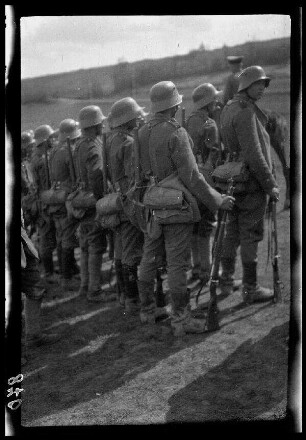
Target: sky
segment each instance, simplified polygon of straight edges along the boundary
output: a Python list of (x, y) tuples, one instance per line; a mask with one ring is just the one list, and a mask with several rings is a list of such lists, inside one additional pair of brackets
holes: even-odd
[(144, 59), (152, 59), (185, 54), (192, 50), (198, 49), (202, 43), (207, 50), (219, 48), (225, 44), (231, 46), (242, 44), (248, 41), (256, 41), (277, 38), (289, 37), (291, 26), (289, 15), (263, 14), (261, 15), (203, 15), (147, 16), (139, 15), (131, 16), (44, 16), (22, 17), (20, 22), (21, 44), (21, 79), (26, 78), (116, 64), (120, 61), (132, 62)]

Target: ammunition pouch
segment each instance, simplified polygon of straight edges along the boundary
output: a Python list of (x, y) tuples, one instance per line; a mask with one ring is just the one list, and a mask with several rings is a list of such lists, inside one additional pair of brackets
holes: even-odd
[(78, 209), (86, 209), (95, 208), (97, 200), (92, 191), (90, 191), (80, 188), (77, 189), (77, 190), (70, 194), (70, 197), (73, 193), (73, 197), (69, 200), (71, 200), (72, 207)]
[(151, 211), (155, 221), (160, 225), (165, 224), (189, 223), (194, 222), (194, 213), (191, 204), (187, 200), (184, 192), (181, 188), (182, 184), (176, 174), (172, 174), (156, 184), (149, 186), (144, 195), (143, 202), (147, 209)]
[(97, 220), (104, 229), (114, 229), (121, 223), (121, 219), (120, 214), (123, 210), (122, 205), (122, 197), (121, 193), (117, 192), (113, 192), (105, 195), (105, 196), (98, 200), (96, 204)]
[(250, 178), (250, 172), (245, 162), (241, 161), (233, 161), (229, 162), (226, 162), (223, 164), (216, 167), (212, 174), (212, 178), (215, 187), (222, 190), (226, 190), (228, 186), (228, 182), (232, 177), (234, 184), (235, 188), (234, 193), (244, 192), (247, 188), (247, 184)]
[(146, 191), (143, 198), (143, 203), (147, 208), (155, 210), (164, 210), (168, 209), (173, 210), (178, 210), (182, 209), (184, 201), (184, 195), (182, 191), (177, 189), (169, 188), (162, 187), (162, 181), (155, 185), (149, 186)]
[(94, 208), (97, 201), (92, 191), (87, 191), (79, 187), (74, 191), (69, 194), (67, 198), (65, 203), (69, 218), (82, 219), (85, 214), (87, 209)]
[(49, 190), (44, 190), (40, 192), (40, 200), (47, 205), (64, 205), (66, 201), (68, 194), (69, 193), (67, 189), (59, 188), (58, 184), (54, 183)]
[(122, 197), (121, 193), (117, 192), (115, 192), (107, 194), (96, 202), (96, 210), (98, 215), (101, 216), (116, 214), (120, 213), (123, 209), (122, 204)]

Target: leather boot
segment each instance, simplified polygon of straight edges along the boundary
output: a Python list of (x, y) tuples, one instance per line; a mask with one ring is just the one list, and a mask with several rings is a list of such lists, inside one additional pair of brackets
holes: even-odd
[(221, 290), (221, 294), (224, 296), (228, 296), (233, 293), (234, 283), (235, 261), (235, 259), (226, 258), (222, 258), (221, 261), (222, 269), (222, 273), (220, 277), (219, 284)]
[(119, 304), (124, 307), (126, 294), (125, 293), (125, 286), (124, 282), (123, 269), (121, 260), (117, 259), (116, 259), (114, 264), (115, 268), (116, 280), (116, 287)]
[(91, 302), (100, 302), (106, 300), (105, 295), (101, 288), (101, 270), (103, 253), (98, 253), (96, 254), (88, 254), (88, 270), (89, 278), (88, 287), (87, 300)]
[(58, 282), (58, 279), (54, 272), (53, 256), (52, 253), (47, 253), (49, 254), (44, 254), (41, 258), (42, 263), (44, 271), (42, 278), (48, 283), (49, 283), (53, 284)]
[(87, 295), (88, 289), (89, 276), (88, 269), (88, 252), (86, 251), (81, 250), (80, 257), (80, 266), (81, 284), (78, 293), (79, 295), (83, 296)]
[(59, 340), (60, 338), (59, 334), (46, 333), (41, 330), (40, 313), (41, 315), (41, 307), (42, 299), (39, 300), (26, 297), (24, 305), (25, 307), (25, 318), (26, 340), (26, 349), (29, 349), (37, 347), (41, 345), (53, 343)]
[(69, 250), (70, 254), (69, 256), (70, 266), (70, 275), (72, 276), (76, 276), (80, 274), (80, 269), (76, 261), (74, 253), (74, 248), (70, 248)]
[(139, 295), (137, 281), (137, 266), (131, 266), (123, 265), (123, 275), (125, 290), (125, 310), (130, 313), (135, 313), (139, 312), (140, 306)]
[(74, 291), (78, 289), (79, 285), (79, 283), (74, 280), (71, 275), (71, 250), (69, 249), (64, 249), (66, 248), (62, 249), (62, 277), (61, 286), (64, 291)]
[(168, 318), (169, 314), (165, 308), (166, 307), (157, 307), (156, 302), (154, 295), (154, 282), (148, 282), (137, 280), (139, 295), (141, 303), (140, 312), (140, 319), (143, 324), (153, 324), (164, 319)]
[(206, 330), (206, 320), (203, 318), (196, 318), (192, 317), (190, 310), (187, 306), (182, 312), (173, 314), (171, 317), (171, 325), (173, 332), (174, 336), (183, 336), (188, 333), (198, 334), (199, 333), (204, 333)]
[(257, 302), (264, 302), (269, 301), (273, 299), (273, 291), (270, 289), (262, 287), (257, 284), (257, 262), (252, 262), (248, 263), (243, 263), (243, 288), (242, 293), (243, 299), (247, 304), (251, 304)]

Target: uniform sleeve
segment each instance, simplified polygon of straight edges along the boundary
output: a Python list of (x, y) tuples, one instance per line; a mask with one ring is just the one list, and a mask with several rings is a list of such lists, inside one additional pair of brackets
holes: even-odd
[(89, 148), (86, 165), (87, 169), (88, 180), (94, 194), (97, 199), (99, 199), (104, 196), (103, 185), (103, 170), (102, 151), (100, 146), (94, 144), (90, 144)]
[(278, 186), (270, 170), (262, 151), (257, 131), (256, 115), (251, 108), (246, 108), (237, 115), (234, 121), (234, 126), (242, 153), (243, 157), (249, 168), (252, 174), (258, 181), (263, 190), (269, 194), (272, 188)]
[(122, 147), (124, 170), (125, 175), (123, 179), (120, 180), (120, 183), (121, 191), (125, 193), (128, 189), (129, 185), (129, 183), (132, 177), (133, 165), (134, 158), (133, 157), (133, 140), (132, 138), (128, 138), (124, 143)]
[(210, 211), (214, 212), (222, 205), (222, 197), (216, 190), (209, 185), (203, 176), (199, 171), (191, 147), (190, 138), (184, 128), (180, 128), (172, 134), (170, 141), (170, 148), (171, 158), (177, 170), (179, 177), (190, 192), (207, 207)]

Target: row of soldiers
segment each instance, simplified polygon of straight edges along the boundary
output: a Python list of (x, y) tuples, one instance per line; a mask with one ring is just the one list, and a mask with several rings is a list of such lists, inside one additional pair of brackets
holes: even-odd
[[(47, 205), (39, 197), (49, 186), (72, 193), (78, 186), (97, 202), (111, 190), (120, 193), (123, 200), (128, 200), (128, 194), (135, 180), (135, 170), (141, 175), (140, 183), (146, 188), (150, 182), (160, 182), (173, 174), (179, 177), (180, 184), (192, 210), (192, 218), (186, 221), (166, 210), (154, 232), (136, 220), (130, 209), (122, 209), (119, 223), (113, 228), (115, 268), (119, 300), (127, 314), (139, 316), (142, 323), (153, 323), (170, 315), (166, 308), (159, 307), (154, 290), (158, 269), (166, 267), (171, 307), (170, 317), (174, 335), (205, 332), (205, 319), (191, 315), (187, 285), (187, 271), (192, 254), (194, 279), (198, 278), (206, 284), (209, 280), (211, 261), (211, 242), (218, 214), (227, 209), (229, 217), (221, 261), (222, 271), (219, 284), (223, 294), (229, 295), (233, 292), (237, 252), (240, 245), (243, 271), (243, 298), (247, 303), (270, 300), (274, 294), (268, 289), (260, 286), (257, 281), (257, 257), (258, 243), (263, 237), (264, 216), (268, 195), (277, 201), (279, 197), (279, 189), (271, 170), (270, 141), (264, 126), (268, 120), (256, 104), (271, 81), (260, 66), (252, 66), (243, 70), (239, 77), (238, 93), (222, 108), (218, 103), (220, 92), (211, 84), (207, 83), (197, 86), (192, 94), (194, 108), (183, 128), (175, 117), (184, 99), (172, 81), (161, 81), (150, 89), (151, 116), (130, 96), (113, 103), (109, 116), (105, 117), (100, 107), (93, 105), (86, 106), (79, 112), (78, 121), (66, 119), (60, 123), (57, 143), (55, 139), (56, 132), (48, 125), (39, 126), (34, 133), (22, 133), (22, 152), (23, 210), (29, 224), (35, 220), (39, 239), (38, 251), (43, 267), (43, 275), (46, 281), (52, 281), (54, 271), (52, 254), (56, 247), (61, 276), (61, 284), (64, 291), (75, 290), (75, 274), (79, 271), (74, 256), (74, 248), (80, 246), (80, 278), (79, 295), (86, 295), (88, 302), (100, 302), (108, 299), (107, 294), (101, 287), (102, 258), (108, 247), (108, 231), (100, 222), (94, 205), (70, 212), (67, 204)], [(216, 189), (210, 177), (216, 166), (224, 161), (224, 153), (241, 158), (249, 168), (250, 176), (243, 190), (233, 196), (227, 195)], [(154, 217), (154, 212), (148, 210), (145, 218), (148, 227), (150, 215)], [(135, 152), (135, 128), (137, 132), (138, 158)]]

